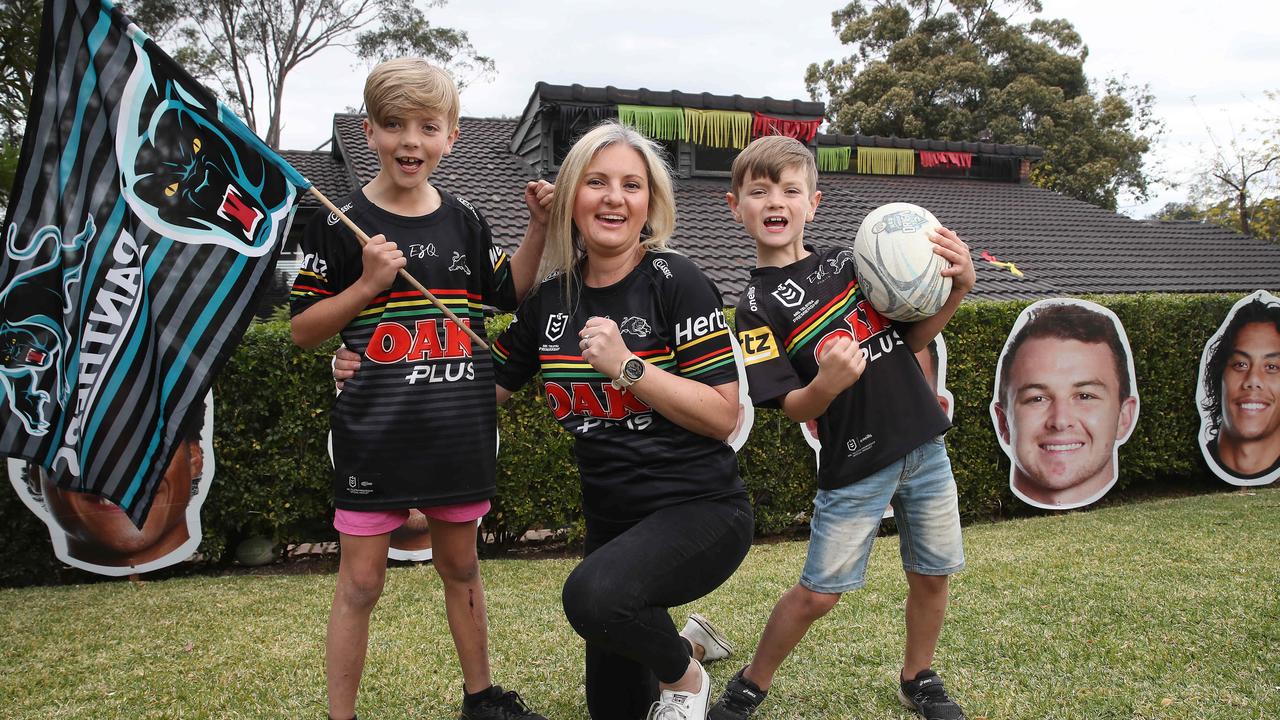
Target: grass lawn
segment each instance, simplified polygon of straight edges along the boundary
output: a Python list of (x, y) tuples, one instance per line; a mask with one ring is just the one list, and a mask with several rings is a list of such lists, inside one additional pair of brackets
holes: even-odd
[[(1158, 501), (966, 528), (967, 570), (953, 578), (951, 607), (935, 665), (972, 719), (1280, 719), (1280, 488)], [(325, 712), (322, 662), (324, 627), (334, 582), (333, 575), (239, 575), (0, 591), (0, 718), (324, 718)], [(812, 630), (780, 673), (758, 718), (914, 718), (898, 706), (892, 683), (901, 659), (903, 581), (895, 538), (881, 538), (874, 551), (867, 588), (850, 594)], [(562, 617), (558, 591), (574, 560), (484, 560), (491, 626), (491, 655), (496, 681), (514, 688), (550, 719), (586, 718), (582, 689), (581, 644)], [(455, 717), (461, 683), (443, 615), (440, 583), (430, 566), (394, 567), (374, 618), (359, 710), (364, 720)], [(798, 577), (806, 547), (802, 541), (755, 546), (735, 577), (696, 607), (721, 625), (738, 648), (738, 656), (710, 667), (717, 692), (752, 650), (774, 601)]]

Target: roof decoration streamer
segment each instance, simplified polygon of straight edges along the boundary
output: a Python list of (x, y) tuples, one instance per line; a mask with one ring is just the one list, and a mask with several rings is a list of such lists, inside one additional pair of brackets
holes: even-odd
[(675, 107), (660, 107), (629, 105), (617, 105), (618, 117), (620, 122), (633, 128), (653, 139), (670, 141), (686, 139), (686, 110)]
[(554, 142), (556, 147), (569, 147), (587, 130), (605, 120), (617, 117), (618, 111), (616, 107), (608, 105), (594, 105), (567, 103), (559, 103), (546, 106), (557, 113)]
[(852, 147), (817, 147), (817, 158), (818, 170), (826, 172), (838, 172), (847, 171), (851, 165)]
[(921, 166), (925, 168), (940, 167), (949, 167), (967, 169), (971, 167), (973, 155), (969, 152), (947, 151), (923, 151), (919, 152)]
[(1013, 262), (1001, 261), (987, 251), (983, 251), (981, 254), (982, 259), (992, 265), (1006, 269), (1015, 277), (1020, 278), (1024, 277), (1024, 274)]
[(757, 112), (753, 115), (752, 133), (753, 137), (760, 137), (768, 135), (780, 135), (796, 139), (807, 144), (813, 140), (822, 121), (821, 119), (809, 120), (792, 120), (774, 117)]
[(915, 151), (908, 149), (880, 148), (859, 147), (857, 151), (857, 172), (863, 174), (882, 174), (913, 175), (915, 171)]
[(745, 148), (750, 138), (752, 119), (751, 113), (739, 111), (707, 110), (684, 108), (686, 133), (684, 140), (706, 146), (720, 148)]

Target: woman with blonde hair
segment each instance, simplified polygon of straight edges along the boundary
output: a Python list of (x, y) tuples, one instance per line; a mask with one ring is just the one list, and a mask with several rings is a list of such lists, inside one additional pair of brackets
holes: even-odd
[(585, 558), (567, 580), (561, 596), (570, 625), (587, 641), (586, 683), (589, 712), (599, 720), (650, 718), (703, 720), (711, 685), (694, 652), (715, 660), (729, 650), (722, 637), (697, 614), (679, 635), (667, 609), (702, 598), (726, 580), (744, 559), (752, 537), (753, 517), (732, 449), (724, 442), (736, 424), (738, 407), (737, 371), (719, 292), (691, 260), (666, 248), (676, 223), (671, 175), (656, 145), (629, 127), (606, 122), (581, 137), (562, 162), (551, 211), (542, 269), (554, 275), (523, 303), (509, 329), (494, 343), (495, 373), (501, 401), (541, 371), (547, 402), (555, 418), (574, 436), (586, 524)]

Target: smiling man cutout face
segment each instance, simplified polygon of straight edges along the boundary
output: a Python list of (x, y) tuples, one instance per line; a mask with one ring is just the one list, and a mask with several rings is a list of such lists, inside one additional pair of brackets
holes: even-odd
[(1020, 499), (1039, 508), (1064, 509), (1088, 505), (1106, 494), (1118, 477), (1117, 447), (1128, 439), (1136, 423), (1139, 403), (1134, 383), (1128, 344), (1118, 320), (1108, 310), (1090, 302), (1061, 299), (1037, 302), (1023, 311), (1007, 343), (999, 363), (991, 412), (1000, 442), (1011, 460), (1010, 488)]
[(1280, 300), (1264, 291), (1259, 291), (1235, 304), (1227, 320), (1206, 346), (1202, 359), (1197, 397), (1202, 419), (1200, 442), (1207, 463), (1220, 478), (1232, 484), (1248, 486), (1266, 484), (1280, 478)]

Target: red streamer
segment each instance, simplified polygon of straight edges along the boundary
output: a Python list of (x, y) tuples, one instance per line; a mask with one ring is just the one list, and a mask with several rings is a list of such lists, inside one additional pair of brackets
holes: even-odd
[(926, 168), (944, 166), (969, 169), (972, 163), (972, 154), (967, 152), (935, 151), (922, 151), (919, 154), (922, 167)]
[(793, 138), (805, 143), (811, 142), (817, 132), (822, 120), (789, 120), (765, 115), (755, 111), (753, 117), (752, 136), (757, 137), (769, 135), (780, 135)]

